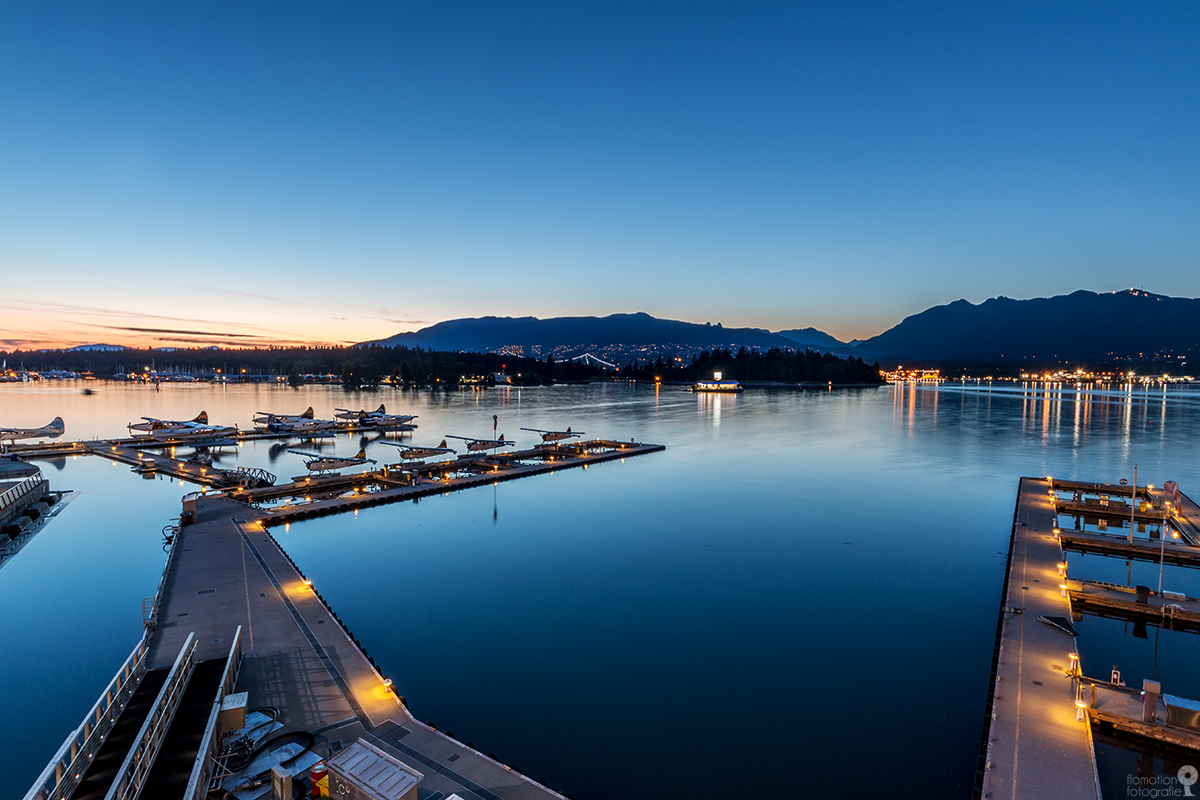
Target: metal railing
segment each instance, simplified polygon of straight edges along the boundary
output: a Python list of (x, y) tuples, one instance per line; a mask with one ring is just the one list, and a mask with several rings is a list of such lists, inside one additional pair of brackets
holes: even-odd
[(170, 571), (179, 551), (179, 544), (182, 530), (172, 537), (167, 557), (156, 593), (151, 603), (146, 603), (149, 598), (143, 599), (143, 624), (148, 633), (152, 631), (156, 625)]
[[(48, 486), (48, 481), (40, 475), (28, 476), (12, 487), (0, 494), (0, 517), (4, 511), (10, 507), (18, 504), (30, 495), (36, 493), (40, 496)], [(0, 522), (5, 521), (0, 518)]]
[(203, 800), (207, 795), (215, 757), (221, 745), (221, 738), (218, 731), (220, 714), (224, 697), (231, 693), (236, 683), (242, 660), (242, 652), (240, 639), (242, 628), (238, 625), (230, 650), (220, 684), (198, 750), (187, 788), (181, 800)]
[(169, 729), (195, 667), (195, 657), (196, 643), (194, 634), (189, 634), (129, 752), (123, 762), (104, 800), (136, 800), (141, 791)]
[(62, 800), (70, 797), (92, 760), (103, 745), (130, 697), (139, 685), (146, 670), (146, 658), (149, 646), (148, 631), (129, 656), (79, 727), (71, 734), (25, 796), (24, 800)]

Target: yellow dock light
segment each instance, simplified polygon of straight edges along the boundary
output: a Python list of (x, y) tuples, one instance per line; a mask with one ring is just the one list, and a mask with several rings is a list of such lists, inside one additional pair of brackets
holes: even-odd
[(1064, 562), (1056, 564), (1059, 571), (1059, 577), (1065, 577), (1068, 565)]
[(1064, 583), (1060, 584), (1061, 595), (1062, 599), (1067, 597), (1068, 584)]
[(1075, 703), (1077, 710), (1076, 720), (1082, 722), (1084, 719), (1088, 704), (1082, 700), (1076, 700)]
[(384, 677), (383, 680), (383, 685), (386, 690), (391, 690), (393, 685), (393, 681), (389, 678)]

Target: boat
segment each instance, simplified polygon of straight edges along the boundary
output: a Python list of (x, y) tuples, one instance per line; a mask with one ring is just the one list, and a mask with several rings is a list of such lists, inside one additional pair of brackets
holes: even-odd
[(695, 382), (691, 388), (693, 392), (741, 393), (743, 389), (739, 381), (733, 380), (722, 380), (722, 372), (715, 372), (713, 380), (703, 380)]

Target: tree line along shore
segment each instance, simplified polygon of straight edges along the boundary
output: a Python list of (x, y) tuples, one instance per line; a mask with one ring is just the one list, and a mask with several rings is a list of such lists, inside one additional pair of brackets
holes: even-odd
[(294, 385), (309, 383), (339, 383), (350, 389), (389, 384), (418, 385), (441, 384), (446, 385), (492, 383), (499, 378), (515, 385), (539, 385), (615, 378), (686, 383), (713, 378), (713, 372), (721, 372), (724, 378), (746, 382), (861, 384), (883, 384), (878, 363), (868, 364), (860, 358), (845, 358), (812, 350), (707, 349), (688, 360), (639, 360), (614, 369), (588, 361), (544, 359), (492, 353), (450, 352), (395, 346), (366, 345), (354, 347), (279, 347), (248, 349), (100, 350), (16, 351), (3, 354), (8, 374), (68, 371), (98, 378), (161, 380), (284, 381)]

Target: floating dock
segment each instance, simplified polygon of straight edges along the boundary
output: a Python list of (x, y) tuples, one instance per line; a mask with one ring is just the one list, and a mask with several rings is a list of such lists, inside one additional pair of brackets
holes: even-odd
[[(391, 465), (382, 469), (337, 476), (314, 477), (259, 489), (237, 489), (226, 492), (228, 498), (256, 506), (265, 525), (276, 525), (316, 516), (434, 495), (572, 468), (666, 450), (662, 445), (606, 440), (592, 440), (569, 445), (540, 447), (491, 455), (471, 455), (443, 461)], [(265, 505), (280, 500), (288, 501), (282, 506)]]
[[(1014, 516), (975, 791), (975, 798), (1098, 798), (1100, 794), (1092, 737), (1093, 725), (1122, 736), (1133, 736), (1166, 745), (1200, 751), (1200, 703), (1162, 694), (1156, 681), (1145, 681), (1143, 690), (1083, 676), (1074, 625), (1084, 613), (1200, 633), (1200, 600), (1177, 593), (1068, 577), (1065, 551), (1200, 567), (1200, 549), (1193, 541), (1200, 510), (1183, 494), (1176, 512), (1164, 515), (1164, 495), (1146, 487), (1022, 477)], [(1059, 529), (1059, 516), (1075, 517), (1077, 526), (1083, 519), (1114, 518), (1129, 522), (1131, 512), (1142, 525), (1139, 536), (1094, 531)], [(1138, 509), (1118, 497), (1134, 498), (1134, 493), (1146, 506)]]
[[(302, 779), (311, 764), (324, 759), (333, 770), (338, 753), (370, 747), (395, 773), (419, 784), (419, 800), (566, 800), (547, 786), (413, 718), (391, 683), (270, 534), (267, 525), (529, 476), (664, 450), (662, 445), (595, 440), (586, 442), (424, 464), (408, 463), (362, 473), (311, 478), (277, 486), (196, 493), (185, 498), (181, 525), (173, 535), (158, 593), (144, 602), (145, 634), (79, 728), (72, 732), (27, 795), (25, 800), (78, 799), (143, 796), (200, 800), (213, 792), (229, 792), (239, 800), (255, 800), (271, 795), (271, 781), (253, 786), (246, 782), (273, 766)], [(107, 443), (107, 454), (123, 452), (123, 445)], [(243, 750), (251, 761), (237, 763)]]
[(1070, 602), (1060, 587), (1061, 548), (1056, 537), (1056, 506), (1049, 479), (1021, 478), (999, 621), (981, 762), (974, 796), (979, 797), (1031, 800), (1035, 798), (1097, 800), (1100, 796), (1088, 721), (1078, 719), (1076, 669), (1078, 655), (1073, 636), (1057, 626), (1040, 621), (1040, 617), (1072, 617)]

